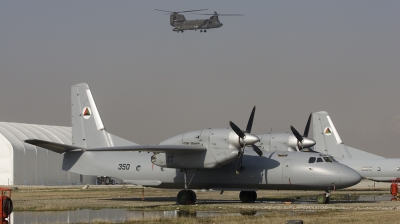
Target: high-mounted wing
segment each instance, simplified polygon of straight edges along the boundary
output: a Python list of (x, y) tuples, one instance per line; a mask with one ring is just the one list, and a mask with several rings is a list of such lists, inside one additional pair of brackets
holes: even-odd
[(44, 148), (61, 154), (67, 152), (77, 149), (81, 149), (85, 151), (99, 151), (97, 152), (106, 151), (141, 151), (159, 153), (167, 153), (186, 154), (203, 152), (207, 150), (204, 146), (180, 145), (144, 145), (122, 146), (113, 147), (91, 148), (85, 148), (57, 143), (40, 140), (34, 139), (29, 139), (24, 141), (30, 144)]

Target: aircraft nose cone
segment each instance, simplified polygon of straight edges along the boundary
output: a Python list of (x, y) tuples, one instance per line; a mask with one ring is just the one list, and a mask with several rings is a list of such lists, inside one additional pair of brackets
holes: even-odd
[(342, 172), (340, 172), (340, 182), (343, 187), (344, 188), (352, 186), (359, 183), (362, 179), (361, 175), (359, 173), (352, 169), (348, 167), (345, 168), (347, 168), (346, 170), (342, 170)]
[(302, 144), (303, 148), (308, 148), (314, 146), (316, 143), (314, 140), (306, 137), (303, 137), (303, 139)]

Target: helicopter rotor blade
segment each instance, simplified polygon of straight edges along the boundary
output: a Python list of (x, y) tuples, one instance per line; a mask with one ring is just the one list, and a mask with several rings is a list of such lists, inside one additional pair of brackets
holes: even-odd
[(193, 10), (181, 11), (174, 11), (176, 12), (172, 11), (168, 11), (166, 10), (154, 9), (157, 11), (166, 12), (170, 14), (174, 14), (183, 13), (190, 12), (201, 11), (208, 10), (206, 9)]
[(197, 13), (193, 13), (191, 14), (204, 15), (219, 16), (244, 16), (244, 14), (205, 14)]

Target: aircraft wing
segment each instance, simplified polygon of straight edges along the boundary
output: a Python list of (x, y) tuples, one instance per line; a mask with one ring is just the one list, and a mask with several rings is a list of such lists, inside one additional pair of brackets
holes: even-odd
[(70, 145), (68, 145), (41, 140), (35, 139), (29, 139), (24, 142), (40, 147), (41, 147), (60, 154), (78, 149), (81, 149), (85, 151), (100, 151), (98, 152), (105, 151), (139, 151), (159, 153), (177, 153), (182, 154), (193, 153), (197, 153), (202, 152), (207, 150), (204, 146), (181, 145), (143, 145), (121, 146), (113, 147), (91, 148), (86, 148)]
[(141, 151), (159, 153), (180, 153), (178, 154), (196, 153), (203, 152), (207, 150), (206, 148), (202, 146), (182, 145), (135, 145), (131, 146), (123, 146), (111, 147), (97, 148), (85, 149), (85, 151)]
[(82, 149), (82, 147), (75, 146), (52, 142), (42, 140), (34, 139), (27, 139), (29, 140), (25, 140), (24, 142), (43, 148), (47, 149), (54, 152), (62, 154), (63, 153), (72, 151), (78, 149)]

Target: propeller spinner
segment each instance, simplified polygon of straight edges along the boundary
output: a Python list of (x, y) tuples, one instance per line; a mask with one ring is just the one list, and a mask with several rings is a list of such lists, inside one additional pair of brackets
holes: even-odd
[(308, 138), (308, 134), (310, 126), (311, 118), (312, 114), (311, 113), (308, 119), (307, 124), (305, 128), (303, 136), (301, 136), (299, 132), (292, 126), (290, 127), (292, 132), (295, 136), (297, 140), (297, 146), (299, 150), (300, 151), (301, 151), (305, 148), (309, 148), (309, 150), (312, 151), (310, 148), (311, 147), (315, 145), (317, 143), (312, 139)]
[(236, 171), (237, 175), (240, 172), (241, 168), (244, 151), (245, 146), (251, 146), (256, 153), (260, 156), (264, 155), (263, 154), (261, 150), (255, 145), (253, 145), (261, 140), (255, 135), (251, 134), (250, 134), (252, 127), (254, 117), (255, 109), (256, 109), (255, 105), (252, 111), (246, 128), (246, 131), (244, 132), (237, 126), (231, 121), (229, 122), (230, 126), (233, 130), (239, 137), (239, 142), (242, 147), (239, 151), (239, 157), (237, 166)]

